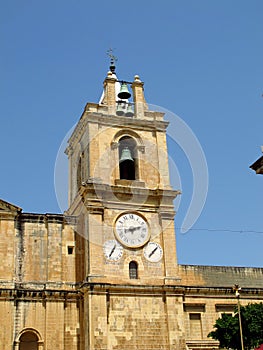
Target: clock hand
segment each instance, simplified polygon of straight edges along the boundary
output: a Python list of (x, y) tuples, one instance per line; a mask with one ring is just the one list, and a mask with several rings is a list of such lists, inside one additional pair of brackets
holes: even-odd
[(158, 247), (155, 247), (153, 251), (150, 253), (148, 257), (150, 258), (155, 252), (156, 251)]
[(129, 231), (133, 234), (136, 229), (136, 227), (131, 227), (130, 226)]
[(111, 251), (109, 255), (110, 258), (113, 253), (116, 247), (116, 244), (115, 244)]

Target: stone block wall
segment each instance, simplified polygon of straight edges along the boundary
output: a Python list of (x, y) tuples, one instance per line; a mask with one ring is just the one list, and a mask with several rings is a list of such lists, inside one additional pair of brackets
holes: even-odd
[(0, 220), (0, 258), (2, 262), (0, 269), (0, 282), (13, 283), (36, 283), (40, 284), (58, 282), (65, 284), (76, 283), (75, 259), (77, 254), (83, 254), (77, 249), (74, 228), (64, 215), (54, 214), (48, 214), (44, 215), (38, 214), (26, 214), (26, 213), (6, 220)]
[(33, 333), (37, 334), (38, 342), (41, 343), (43, 349), (51, 349), (55, 348), (61, 350), (68, 349), (79, 350), (80, 343), (79, 304), (78, 298), (74, 295), (68, 296), (68, 300), (59, 293), (55, 292), (41, 293), (34, 293), (37, 295), (31, 296), (28, 292), (22, 291), (6, 292), (0, 289), (0, 350), (19, 349), (20, 339), (20, 335), (24, 332)]
[(118, 295), (114, 294), (104, 295), (89, 295), (91, 334), (90, 333), (91, 349), (102, 350), (120, 350), (124, 349), (135, 350), (139, 349), (143, 350), (170, 349), (169, 344), (168, 322), (165, 302), (160, 294), (154, 298), (149, 295)]
[(0, 325), (0, 350), (18, 350), (24, 335), (28, 339), (37, 339), (39, 349), (73, 349), (80, 350), (81, 339), (80, 328), (80, 295), (76, 288), (76, 278), (83, 279), (83, 274), (76, 273), (76, 259), (80, 264), (83, 262), (81, 240), (75, 240), (74, 226), (70, 219), (58, 214), (35, 214), (17, 212), (15, 206), (13, 211), (0, 212)]

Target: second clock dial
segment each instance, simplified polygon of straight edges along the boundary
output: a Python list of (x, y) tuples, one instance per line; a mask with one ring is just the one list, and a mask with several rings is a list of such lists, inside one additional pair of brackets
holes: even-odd
[(151, 262), (157, 262), (161, 260), (163, 253), (161, 246), (158, 243), (154, 242), (150, 242), (145, 246), (144, 251), (144, 255), (147, 260)]

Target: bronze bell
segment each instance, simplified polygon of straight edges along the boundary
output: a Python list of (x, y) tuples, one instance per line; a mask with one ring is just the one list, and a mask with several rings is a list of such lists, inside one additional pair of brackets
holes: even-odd
[(131, 97), (131, 93), (129, 92), (128, 87), (126, 83), (122, 83), (121, 86), (120, 92), (118, 93), (118, 97), (121, 99), (129, 99)]
[(128, 104), (127, 110), (126, 111), (125, 116), (129, 117), (133, 117), (134, 115), (133, 108), (131, 104)]
[(122, 150), (120, 161), (119, 161), (120, 163), (124, 161), (131, 160), (129, 161), (134, 161), (134, 159), (132, 158), (130, 149), (128, 147), (124, 147)]
[(118, 103), (117, 106), (116, 113), (119, 117), (120, 116), (124, 115), (125, 107), (123, 107), (121, 103)]

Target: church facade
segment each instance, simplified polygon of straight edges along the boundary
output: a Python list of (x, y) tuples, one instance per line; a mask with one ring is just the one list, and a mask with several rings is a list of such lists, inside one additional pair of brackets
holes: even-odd
[[(242, 286), (241, 304), (263, 301), (263, 268), (251, 268), (181, 265), (177, 263), (174, 218), (175, 214), (173, 200), (181, 193), (170, 186), (166, 137), (167, 124), (163, 113), (148, 110), (144, 95), (143, 83), (137, 75), (132, 82), (118, 82), (113, 64), (104, 82), (104, 93), (99, 103), (88, 103), (68, 142), (66, 152), (69, 163), (69, 209), (63, 214), (46, 214), (24, 213), (20, 208), (1, 199), (0, 204), (0, 254), (1, 258), (0, 273), (0, 350), (49, 350), (53, 349), (64, 350), (174, 350), (217, 349), (219, 343), (206, 336), (212, 330), (216, 319), (223, 313), (233, 313), (237, 302), (233, 289), (234, 284)], [(126, 85), (132, 86), (133, 103), (129, 102), (130, 94)]]

